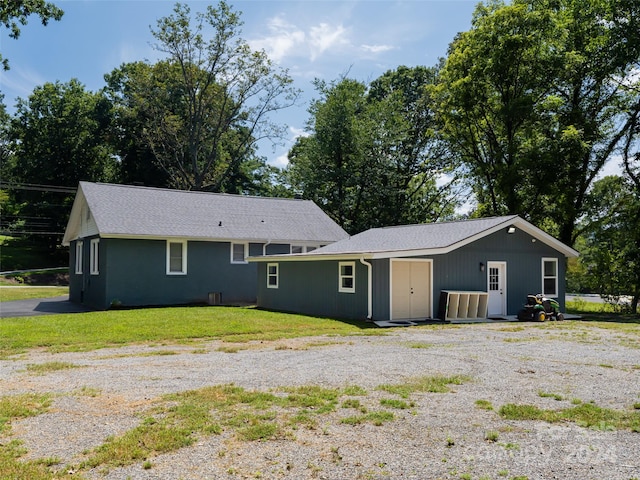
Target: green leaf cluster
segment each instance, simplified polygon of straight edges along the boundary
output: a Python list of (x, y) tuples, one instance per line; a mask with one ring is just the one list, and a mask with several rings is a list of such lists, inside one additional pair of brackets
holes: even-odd
[(314, 83), (321, 97), (310, 106), (309, 136), (300, 137), (290, 152), (286, 178), (296, 193), (317, 203), (344, 228), (352, 234), (374, 227), (432, 221), (452, 215), (455, 205), (446, 176), (452, 174), (453, 167), (448, 160), (445, 149), (437, 134), (433, 101), (431, 93), (437, 79), (437, 69), (422, 67), (400, 67), (388, 72), (369, 84), (345, 77), (331, 83), (318, 80)]
[(465, 167), (468, 180), (478, 202), (477, 215), (520, 214), (572, 246), (578, 234), (576, 224), (586, 211), (586, 197), (599, 173), (615, 156), (631, 126), (628, 120), (638, 112), (638, 91), (630, 87), (638, 82), (633, 75), (640, 57), (640, 44), (637, 33), (640, 8), (637, 3), (624, 0), (572, 0), (550, 1), (517, 0), (512, 2), (491, 1), (477, 6), (470, 31), (461, 33), (451, 44), (438, 87), (443, 134)]

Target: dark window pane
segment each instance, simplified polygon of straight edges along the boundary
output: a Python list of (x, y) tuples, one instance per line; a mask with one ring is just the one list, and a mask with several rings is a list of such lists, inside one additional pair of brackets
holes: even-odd
[(555, 278), (548, 278), (544, 279), (544, 290), (543, 294), (548, 295), (555, 295), (557, 294), (556, 289), (556, 282)]
[(549, 261), (545, 261), (544, 264), (544, 276), (547, 277), (554, 277), (557, 275), (556, 270), (556, 262)]

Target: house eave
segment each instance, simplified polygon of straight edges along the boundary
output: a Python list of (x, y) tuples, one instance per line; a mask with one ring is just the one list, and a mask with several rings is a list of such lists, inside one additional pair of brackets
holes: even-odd
[(80, 218), (82, 206), (86, 201), (80, 184), (77, 190), (64, 234), (62, 242), (62, 246), (69, 246), (70, 242), (79, 238), (80, 224)]
[[(172, 235), (155, 235), (133, 234), (110, 233), (100, 232), (99, 237), (107, 239), (144, 240), (167, 240), (176, 239), (174, 240), (228, 243), (232, 242), (241, 243), (272, 244), (282, 244), (303, 245), (301, 246), (333, 243), (333, 240), (321, 240), (313, 241), (306, 239), (302, 240), (290, 239), (245, 238), (243, 237), (218, 237), (194, 236)], [(81, 236), (77, 236), (68, 240), (71, 241), (82, 238)]]
[(315, 261), (338, 260), (352, 260), (361, 258), (367, 260), (374, 258), (372, 253), (355, 253), (333, 254), (322, 254), (312, 255), (303, 253), (301, 254), (286, 254), (278, 255), (252, 256), (247, 258), (247, 262), (254, 262), (258, 263), (263, 262), (286, 261), (298, 262), (299, 261)]
[(249, 257), (248, 262), (283, 261), (310, 261), (333, 260), (350, 260), (362, 258), (367, 260), (430, 256), (446, 254), (472, 243), (480, 239), (513, 226), (523, 231), (569, 258), (578, 257), (579, 253), (518, 216), (515, 215), (506, 219), (493, 227), (446, 246), (436, 248), (370, 251), (358, 251), (331, 253), (317, 253), (278, 255), (254, 257)]
[(580, 256), (579, 252), (563, 243), (558, 240), (537, 227), (517, 216), (516, 219), (511, 223), (516, 227), (518, 227), (536, 239), (542, 242), (561, 253), (568, 258), (576, 258)]

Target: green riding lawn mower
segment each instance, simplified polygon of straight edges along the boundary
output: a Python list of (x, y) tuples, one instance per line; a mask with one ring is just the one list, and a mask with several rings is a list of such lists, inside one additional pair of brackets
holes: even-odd
[(560, 321), (564, 320), (564, 314), (560, 312), (560, 304), (554, 299), (545, 297), (541, 294), (533, 295), (527, 295), (527, 303), (517, 316), (518, 320), (525, 321), (536, 321), (543, 322), (547, 320), (553, 320)]

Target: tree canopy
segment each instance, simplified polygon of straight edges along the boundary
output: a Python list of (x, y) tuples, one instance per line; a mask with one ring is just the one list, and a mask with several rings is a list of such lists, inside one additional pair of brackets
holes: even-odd
[[(38, 16), (45, 27), (51, 19), (59, 21), (65, 12), (51, 3), (44, 0), (9, 0), (4, 2), (0, 3), (0, 22), (6, 29), (10, 30), (9, 37), (17, 40), (21, 34), (20, 25), (26, 25), (28, 21), (28, 17), (33, 14)], [(0, 62), (5, 70), (9, 70), (9, 64), (8, 59), (4, 58), (0, 55)]]
[(11, 122), (9, 134), (11, 155), (8, 161), (9, 167), (4, 172), (15, 185), (28, 187), (13, 191), (14, 201), (21, 205), (20, 212), (21, 223), (13, 228), (49, 243), (50, 249), (55, 249), (65, 228), (74, 192), (79, 181), (112, 181), (115, 177), (116, 162), (113, 151), (105, 137), (110, 121), (110, 105), (102, 95), (86, 91), (84, 86), (75, 78), (66, 83), (48, 83), (36, 88), (27, 100), (19, 99), (16, 113)]
[[(445, 151), (436, 134), (434, 115), (430, 92), (436, 80), (436, 70), (422, 67), (409, 68), (401, 67), (394, 71), (389, 71), (370, 85), (352, 79), (344, 78), (330, 84), (317, 80), (316, 87), (321, 97), (310, 106), (309, 136), (299, 138), (289, 155), (288, 179), (295, 192), (315, 201), (347, 231), (354, 233), (373, 227), (432, 221), (450, 216), (456, 206), (450, 195), (443, 175), (452, 171), (445, 161)], [(441, 179), (445, 187), (439, 188), (437, 183)]]
[[(236, 189), (237, 185), (230, 186), (228, 181), (241, 175), (243, 161), (255, 161), (255, 146), (258, 141), (266, 139), (275, 140), (282, 134), (283, 127), (270, 121), (269, 114), (294, 104), (298, 93), (292, 86), (292, 81), (287, 72), (276, 67), (263, 52), (254, 52), (240, 36), (241, 16), (223, 1), (215, 7), (209, 5), (204, 13), (196, 13), (194, 23), (189, 6), (177, 3), (171, 16), (159, 19), (152, 33), (157, 42), (154, 47), (168, 57), (152, 66), (144, 62), (124, 66), (107, 78), (118, 106), (132, 110), (129, 114), (140, 117), (139, 128), (132, 132), (138, 136), (138, 144), (149, 148), (156, 162), (166, 173), (170, 185), (174, 188), (219, 191)], [(204, 33), (208, 27), (213, 33)]]
[(451, 45), (442, 73), (440, 113), (451, 149), (464, 164), (477, 199), (479, 215), (513, 213), (522, 215), (537, 224), (544, 225), (567, 244), (573, 245), (577, 234), (575, 225), (585, 213), (586, 195), (606, 163), (616, 156), (630, 127), (624, 116), (638, 101), (621, 83), (636, 70), (640, 46), (637, 30), (640, 5), (629, 1), (569, 0), (552, 1), (516, 0), (508, 4), (496, 1), (477, 6), (470, 30), (459, 35)]
[(630, 179), (616, 176), (608, 176), (595, 182), (588, 201), (590, 220), (583, 233), (585, 239), (582, 263), (587, 272), (585, 282), (592, 291), (598, 292), (617, 303), (621, 296), (628, 295), (632, 296), (631, 311), (636, 312), (640, 298), (640, 192)]

